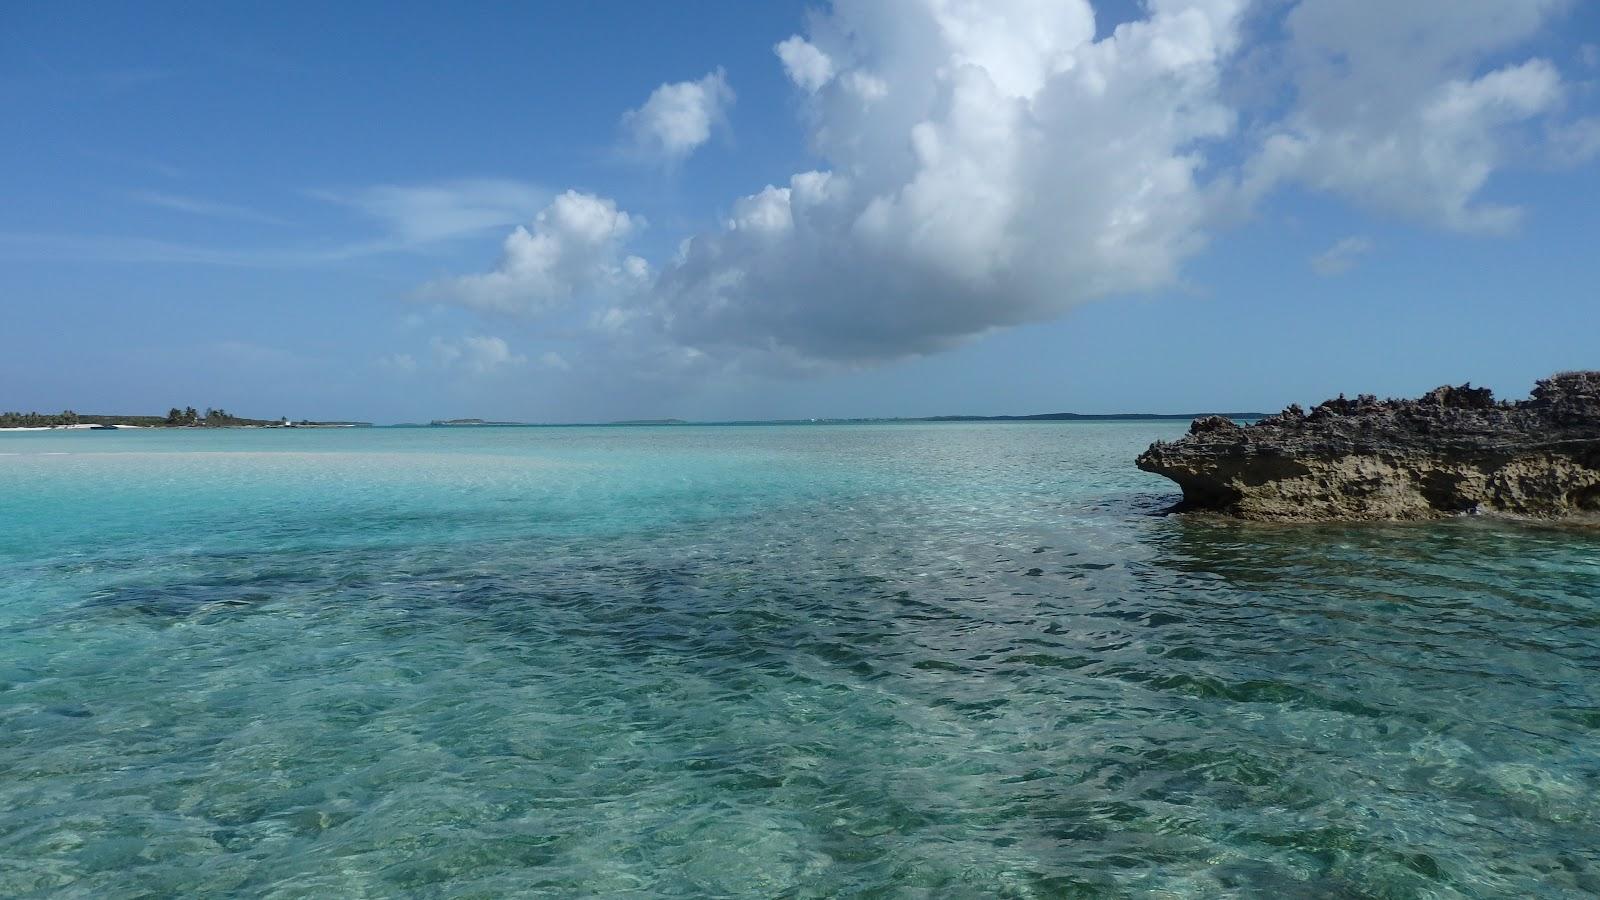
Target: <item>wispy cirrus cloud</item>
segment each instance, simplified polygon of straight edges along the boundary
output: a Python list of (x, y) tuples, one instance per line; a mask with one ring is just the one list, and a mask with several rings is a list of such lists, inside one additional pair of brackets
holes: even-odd
[(117, 235), (46, 232), (0, 232), (0, 259), (31, 261), (58, 261), (258, 267), (272, 267), (298, 265), (317, 261), (304, 254), (294, 251), (209, 247), (186, 243)]
[(81, 146), (74, 149), (84, 158), (99, 164), (113, 166), (119, 169), (133, 169), (148, 173), (152, 173), (168, 179), (178, 179), (184, 175), (184, 169), (162, 160), (150, 159), (108, 152), (98, 147)]
[(27, 261), (65, 261), (165, 265), (192, 265), (249, 268), (295, 268), (333, 264), (363, 257), (395, 252), (405, 248), (391, 241), (376, 241), (324, 247), (220, 247), (119, 235), (17, 232), (0, 232), (0, 259)]
[[(288, 268), (334, 264), (358, 258), (421, 251), (432, 245), (527, 220), (549, 197), (548, 192), (521, 180), (479, 178), (408, 184), (384, 184), (344, 190), (308, 190), (301, 195), (356, 210), (376, 232), (361, 239), (309, 238), (301, 246), (267, 244), (223, 246), (113, 234), (0, 231), (0, 258), (91, 261), (98, 262)], [(289, 221), (258, 209), (166, 191), (140, 190), (126, 192), (126, 198), (136, 203), (202, 217), (280, 225)]]
[(146, 190), (129, 191), (127, 196), (136, 202), (146, 205), (208, 218), (227, 219), (264, 224), (283, 225), (289, 224), (286, 220), (245, 206), (214, 201), (166, 192)]
[(551, 198), (550, 192), (530, 183), (509, 179), (465, 178), (415, 184), (381, 184), (345, 190), (320, 189), (307, 192), (314, 198), (350, 208), (381, 225), (387, 234), (404, 243), (418, 245), (448, 240), (526, 221)]

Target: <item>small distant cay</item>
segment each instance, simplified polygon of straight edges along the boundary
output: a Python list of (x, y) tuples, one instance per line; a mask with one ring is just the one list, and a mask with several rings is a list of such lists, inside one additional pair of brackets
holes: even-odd
[(1329, 400), (1306, 412), (1296, 405), (1247, 426), (1221, 417), (1196, 418), (1186, 436), (1174, 442), (1157, 442), (1137, 458), (1138, 468), (1173, 479), (1184, 492), (1178, 510), (1211, 510), (1251, 520), (1405, 520), (1481, 512), (1600, 525), (1600, 371), (1562, 373), (1537, 382), (1528, 401), (1496, 402), (1487, 388), (1444, 386), (1413, 400), (1379, 400), (1370, 395)]

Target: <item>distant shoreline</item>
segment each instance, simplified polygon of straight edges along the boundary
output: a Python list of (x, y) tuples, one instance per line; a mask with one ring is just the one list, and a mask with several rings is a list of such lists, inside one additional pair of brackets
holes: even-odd
[(1057, 413), (994, 416), (958, 415), (915, 417), (891, 417), (692, 421), (675, 419), (598, 422), (524, 422), (465, 419), (436, 420), (426, 423), (399, 423), (390, 427), (433, 428), (537, 428), (747, 426), (918, 423), (1048, 422), (1071, 421), (1097, 422), (1140, 421), (1190, 421), (1211, 416), (1218, 416), (1238, 421), (1253, 421), (1268, 417), (1267, 413), (1238, 412), (1232, 413), (1157, 414), (1153, 413), (1123, 413), (1101, 414)]
[(83, 423), (67, 425), (21, 426), (0, 426), (0, 432), (39, 432), (121, 430), (147, 430), (151, 431), (184, 430), (210, 431), (227, 429), (238, 430), (244, 429), (256, 430), (364, 428), (379, 427), (370, 423), (340, 422), (336, 423), (247, 424), (209, 425), (143, 425), (120, 423)]
[(225, 424), (168, 424), (155, 417), (84, 416), (85, 421), (74, 424), (33, 425), (25, 426), (0, 425), (0, 432), (37, 432), (103, 430), (173, 430), (378, 428), (531, 428), (775, 426), (916, 423), (979, 423), (1187, 421), (1214, 415), (1237, 421), (1254, 421), (1267, 417), (1265, 413), (1205, 413), (1183, 414), (1133, 413), (1092, 414), (1068, 413), (1046, 413), (1026, 415), (951, 415), (916, 417), (824, 418), (812, 419), (694, 421), (675, 419), (631, 420), (604, 422), (524, 422), (465, 419), (434, 420), (427, 423), (399, 423), (378, 426), (368, 422), (270, 422), (248, 421)]
[(0, 426), (0, 431), (15, 431), (28, 432), (78, 430), (107, 430), (144, 429), (152, 426), (124, 424), (75, 424), (73, 425), (18, 426)]

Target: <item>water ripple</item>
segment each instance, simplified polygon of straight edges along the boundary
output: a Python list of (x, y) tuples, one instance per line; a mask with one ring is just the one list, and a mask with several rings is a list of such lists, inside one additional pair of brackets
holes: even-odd
[[(375, 462), (350, 435), (292, 437), (330, 445), (287, 461), (217, 452), (74, 460), (71, 481), (37, 468), (0, 489), (0, 625), (0, 895), (477, 896), (594, 894), (732, 896), (1585, 896), (1600, 888), (1600, 540), (1587, 533), (1467, 520), (1416, 526), (1282, 528), (1148, 515), (1164, 498), (1124, 460), (1153, 434), (1147, 426), (612, 430), (595, 434), (418, 432), (417, 471), (394, 468), (404, 440), (376, 432)], [(99, 519), (48, 514), (99, 477), (107, 482)]]

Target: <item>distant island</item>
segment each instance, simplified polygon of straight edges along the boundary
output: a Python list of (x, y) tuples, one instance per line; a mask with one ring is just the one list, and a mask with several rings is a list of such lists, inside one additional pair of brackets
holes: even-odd
[(368, 422), (292, 420), (287, 417), (269, 420), (238, 417), (222, 409), (207, 408), (203, 413), (191, 406), (183, 408), (172, 407), (166, 416), (82, 414), (69, 410), (54, 414), (33, 412), (0, 412), (0, 429), (23, 430), (75, 429), (162, 428), (224, 428), (298, 428), (371, 426)]
[[(478, 418), (433, 419), (428, 425), (435, 427), (472, 427), (476, 426), (493, 427), (550, 427), (549, 423), (533, 423), (510, 421), (495, 421)], [(682, 419), (660, 419), (629, 420), (598, 423), (560, 423), (554, 427), (571, 424), (581, 425), (632, 426), (676, 425), (691, 424)]]
[[(532, 422), (487, 420), (479, 418), (454, 418), (450, 419), (436, 419), (429, 422), (427, 427), (521, 427), (542, 428), (632, 426), (682, 425), (695, 424), (727, 424), (725, 423), (693, 423), (678, 419), (631, 420), (600, 422)], [(417, 427), (408, 423), (398, 427)]]

